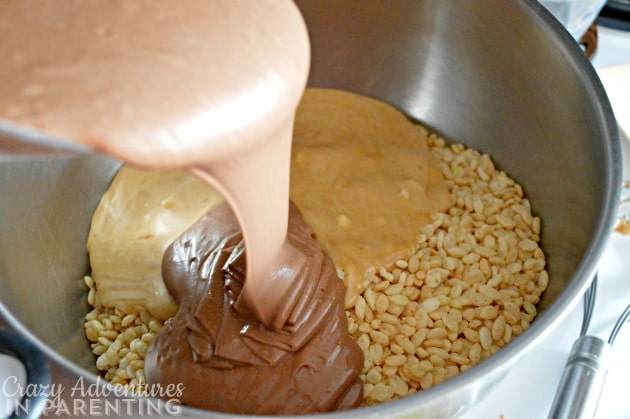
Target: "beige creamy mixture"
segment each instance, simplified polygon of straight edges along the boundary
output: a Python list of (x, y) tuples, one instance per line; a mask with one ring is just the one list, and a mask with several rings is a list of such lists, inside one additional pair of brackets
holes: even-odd
[(308, 89), (299, 106), (295, 121), (291, 173), (291, 199), (298, 205), (308, 223), (314, 226), (318, 238), (339, 269), (345, 272), (344, 280), (347, 287), (346, 306), (351, 307), (364, 287), (364, 273), (367, 268), (374, 265), (390, 266), (398, 259), (408, 257), (411, 246), (418, 238), (420, 229), (430, 221), (433, 214), (447, 210), (451, 204), (446, 183), (424, 140), (422, 132), (399, 111), (385, 103), (351, 93), (330, 90)]
[(102, 198), (93, 216), (87, 244), (93, 278), (97, 281), (100, 300), (104, 306), (120, 308), (124, 313), (137, 315), (142, 310), (146, 310), (158, 319), (164, 320), (176, 314), (177, 307), (162, 282), (162, 256), (168, 245), (174, 240), (197, 219), (223, 198), (203, 181), (183, 170), (151, 171), (137, 169), (124, 165)]

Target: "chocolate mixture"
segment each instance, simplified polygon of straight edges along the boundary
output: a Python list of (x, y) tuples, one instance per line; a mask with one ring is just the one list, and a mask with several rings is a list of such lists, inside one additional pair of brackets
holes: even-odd
[(347, 322), (343, 306), (345, 289), (338, 277), (330, 257), (321, 251), (321, 246), (295, 206), (290, 207), (288, 237), (289, 243), (306, 256), (306, 264), (297, 268), (291, 260), (285, 260), (279, 271), (294, 279), (291, 295), (283, 301), (282, 311), (289, 314), (281, 330), (274, 331), (261, 324), (239, 306), (245, 275), (244, 246), (237, 222), (226, 203), (220, 203), (190, 228), (167, 249), (163, 259), (163, 275), (166, 286), (180, 307), (175, 317), (168, 321), (153, 343), (145, 360), (145, 373), (148, 383), (164, 385), (183, 383), (186, 387), (181, 401), (189, 405), (226, 412), (250, 414), (301, 414), (351, 408), (361, 403), (362, 384), (358, 377), (363, 364), (363, 354), (347, 332)]

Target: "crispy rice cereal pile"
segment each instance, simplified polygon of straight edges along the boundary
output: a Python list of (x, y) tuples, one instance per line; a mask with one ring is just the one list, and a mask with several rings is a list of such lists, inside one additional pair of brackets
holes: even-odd
[(145, 383), (144, 374), (144, 358), (150, 345), (161, 328), (163, 323), (150, 315), (148, 311), (140, 311), (138, 315), (124, 313), (119, 309), (103, 307), (98, 298), (94, 282), (90, 276), (85, 276), (84, 281), (88, 288), (88, 304), (93, 308), (86, 316), (84, 325), (86, 337), (90, 343), (92, 351), (97, 357), (96, 362), (97, 369), (102, 372), (105, 379), (115, 384), (141, 386)]
[[(370, 269), (366, 275), (367, 287), (352, 309), (346, 310), (350, 333), (364, 352), (365, 362), (361, 377), (364, 382), (365, 404), (369, 405), (402, 397), (438, 384), (469, 368), (497, 351), (526, 329), (536, 316), (536, 305), (548, 283), (544, 254), (539, 246), (540, 218), (532, 216), (530, 202), (523, 197), (522, 187), (496, 168), (488, 156), (458, 144), (447, 146), (444, 140), (433, 134), (428, 136), (428, 144), (438, 160), (448, 184), (453, 205), (447, 213), (440, 213), (424, 228), (409, 260), (400, 260), (390, 269)], [(132, 316), (100, 305), (92, 277), (85, 277), (89, 289), (88, 302), (93, 309), (86, 317), (85, 333), (97, 358), (96, 365), (106, 379), (119, 384), (142, 384), (144, 356), (162, 324), (145, 312)]]
[(469, 368), (497, 351), (526, 329), (536, 316), (536, 305), (548, 283), (544, 254), (539, 246), (540, 218), (532, 216), (530, 202), (523, 197), (523, 189), (504, 173), (496, 169), (489, 156), (460, 145), (447, 146), (442, 138), (430, 135), (428, 142), (441, 167), (448, 184), (453, 204), (448, 213), (437, 213), (432, 224), (425, 226), (409, 260), (399, 260), (391, 270), (372, 270), (367, 273), (368, 286), (351, 311), (347, 311), (350, 332), (363, 350), (365, 361), (361, 377), (364, 382), (364, 398), (367, 405), (402, 397), (433, 386)]

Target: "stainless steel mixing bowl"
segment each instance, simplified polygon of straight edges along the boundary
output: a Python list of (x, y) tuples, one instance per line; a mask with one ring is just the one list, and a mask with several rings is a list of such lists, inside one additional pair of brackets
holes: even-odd
[[(491, 154), (499, 166), (524, 186), (535, 211), (543, 220), (542, 242), (547, 255), (550, 284), (539, 307), (540, 314), (530, 328), (499, 352), (468, 371), (429, 390), (387, 404), (343, 413), (350, 416), (402, 415), (431, 418), (456, 417), (490, 392), (522, 354), (532, 349), (579, 300), (595, 270), (614, 222), (621, 181), (620, 148), (615, 120), (597, 75), (572, 38), (536, 1), (480, 0), (426, 0), (422, 1), (342, 0), (337, 1), (299, 0), (299, 4), (309, 28), (313, 52), (310, 86), (346, 89), (387, 101), (449, 138)], [(81, 277), (89, 271), (85, 245), (91, 214), (120, 164), (103, 156), (30, 160), (4, 159), (0, 164), (0, 312), (8, 326), (24, 336), (44, 353), (51, 367), (54, 382), (70, 387), (82, 376), (86, 384), (96, 382), (94, 360), (82, 330), (83, 319), (88, 309)]]

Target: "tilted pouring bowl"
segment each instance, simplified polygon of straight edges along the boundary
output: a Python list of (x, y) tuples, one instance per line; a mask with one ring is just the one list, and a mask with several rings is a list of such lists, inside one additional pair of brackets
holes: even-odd
[[(484, 398), (523, 354), (531, 350), (576, 305), (590, 281), (614, 224), (621, 182), (621, 158), (616, 124), (604, 91), (590, 63), (573, 39), (536, 1), (479, 0), (339, 1), (298, 0), (308, 28), (313, 51), (309, 86), (344, 89), (388, 102), (447, 138), (489, 154), (498, 166), (522, 185), (536, 215), (542, 218), (542, 245), (548, 259), (549, 286), (538, 306), (539, 315), (527, 330), (494, 355), (460, 375), (434, 387), (396, 401), (336, 414), (354, 416), (412, 415), (429, 418), (456, 417)], [(88, 384), (96, 381), (95, 361), (83, 332), (84, 317), (89, 310), (81, 278), (90, 272), (85, 244), (92, 213), (121, 163), (102, 156), (30, 160), (3, 159), (0, 163), (0, 311), (7, 325), (22, 335), (44, 353), (51, 367), (54, 381), (70, 387), (81, 376)]]

